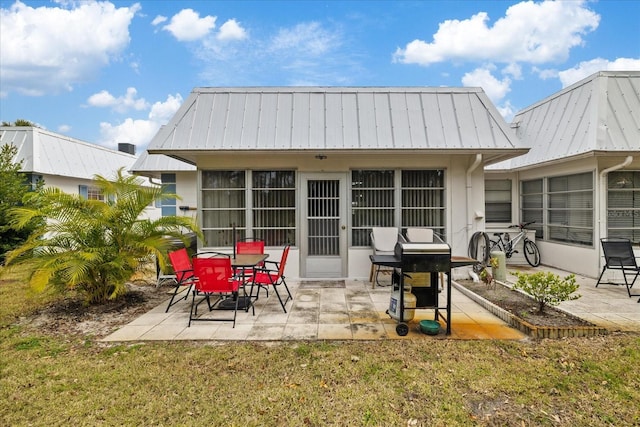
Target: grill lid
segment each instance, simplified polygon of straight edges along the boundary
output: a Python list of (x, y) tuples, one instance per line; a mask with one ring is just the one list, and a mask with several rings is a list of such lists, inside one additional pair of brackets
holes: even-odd
[(406, 255), (424, 255), (451, 254), (451, 249), (449, 245), (445, 243), (427, 243), (405, 242), (398, 242), (395, 247), (395, 255), (400, 258)]

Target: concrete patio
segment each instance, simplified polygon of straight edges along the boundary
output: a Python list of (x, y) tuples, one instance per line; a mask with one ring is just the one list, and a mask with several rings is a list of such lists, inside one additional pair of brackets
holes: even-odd
[[(105, 342), (176, 340), (201, 340), (256, 341), (309, 340), (450, 339), (494, 339), (517, 340), (527, 337), (513, 328), (452, 287), (452, 333), (448, 337), (444, 332), (445, 321), (440, 320), (441, 328), (439, 335), (431, 336), (419, 332), (418, 320), (434, 318), (434, 309), (418, 309), (409, 325), (409, 334), (403, 337), (396, 334), (397, 322), (386, 313), (389, 305), (390, 287), (371, 287), (370, 282), (357, 280), (340, 281), (312, 282), (290, 281), (289, 285), (294, 300), (287, 303), (287, 313), (283, 312), (272, 289), (267, 299), (263, 290), (255, 306), (255, 315), (250, 312), (239, 311), (234, 329), (231, 322), (194, 322), (187, 328), (191, 300), (179, 302), (165, 314), (165, 302), (104, 338)], [(640, 331), (640, 305), (635, 298), (628, 298), (625, 287), (605, 285), (595, 288), (596, 279), (578, 276), (580, 299), (561, 303), (560, 308), (572, 314), (612, 331)], [(529, 272), (537, 270), (551, 271), (564, 277), (566, 272), (543, 266), (536, 268), (517, 269)], [(446, 300), (446, 289), (438, 295), (441, 307)], [(203, 316), (217, 316), (219, 312), (208, 313), (205, 308)]]

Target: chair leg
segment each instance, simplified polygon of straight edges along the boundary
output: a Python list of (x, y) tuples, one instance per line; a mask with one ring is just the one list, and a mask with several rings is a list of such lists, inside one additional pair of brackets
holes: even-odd
[(602, 271), (595, 286), (597, 288), (598, 286), (601, 282), (601, 280), (607, 268), (606, 264)]

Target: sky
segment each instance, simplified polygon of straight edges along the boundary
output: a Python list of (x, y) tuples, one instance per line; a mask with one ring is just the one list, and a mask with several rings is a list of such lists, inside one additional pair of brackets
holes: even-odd
[(0, 121), (28, 120), (48, 130), (115, 149), (118, 143), (133, 143), (141, 153), (162, 125), (168, 122), (194, 87), (291, 86), (417, 86), (482, 87), (508, 123), (518, 111), (600, 70), (640, 70), (640, 0), (484, 1), (294, 1), (162, 1), (77, 1), (73, 0), (35, 1), (0, 0)]

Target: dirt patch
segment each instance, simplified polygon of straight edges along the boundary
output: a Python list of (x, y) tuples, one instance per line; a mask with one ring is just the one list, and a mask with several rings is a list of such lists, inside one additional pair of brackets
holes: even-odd
[(67, 297), (47, 306), (19, 322), (22, 326), (44, 334), (62, 336), (80, 336), (102, 338), (110, 334), (123, 325), (128, 323), (161, 303), (169, 298), (168, 291), (172, 289), (168, 286), (156, 287), (155, 277), (138, 280), (127, 284), (128, 292), (117, 300), (98, 305), (86, 305), (80, 297)]
[(593, 326), (593, 324), (589, 322), (565, 313), (552, 307), (546, 307), (544, 314), (539, 313), (537, 303), (531, 298), (518, 291), (513, 290), (501, 284), (495, 284), (490, 287), (482, 282), (475, 282), (471, 280), (457, 280), (458, 283), (474, 293), (516, 316), (535, 326), (552, 327)]

